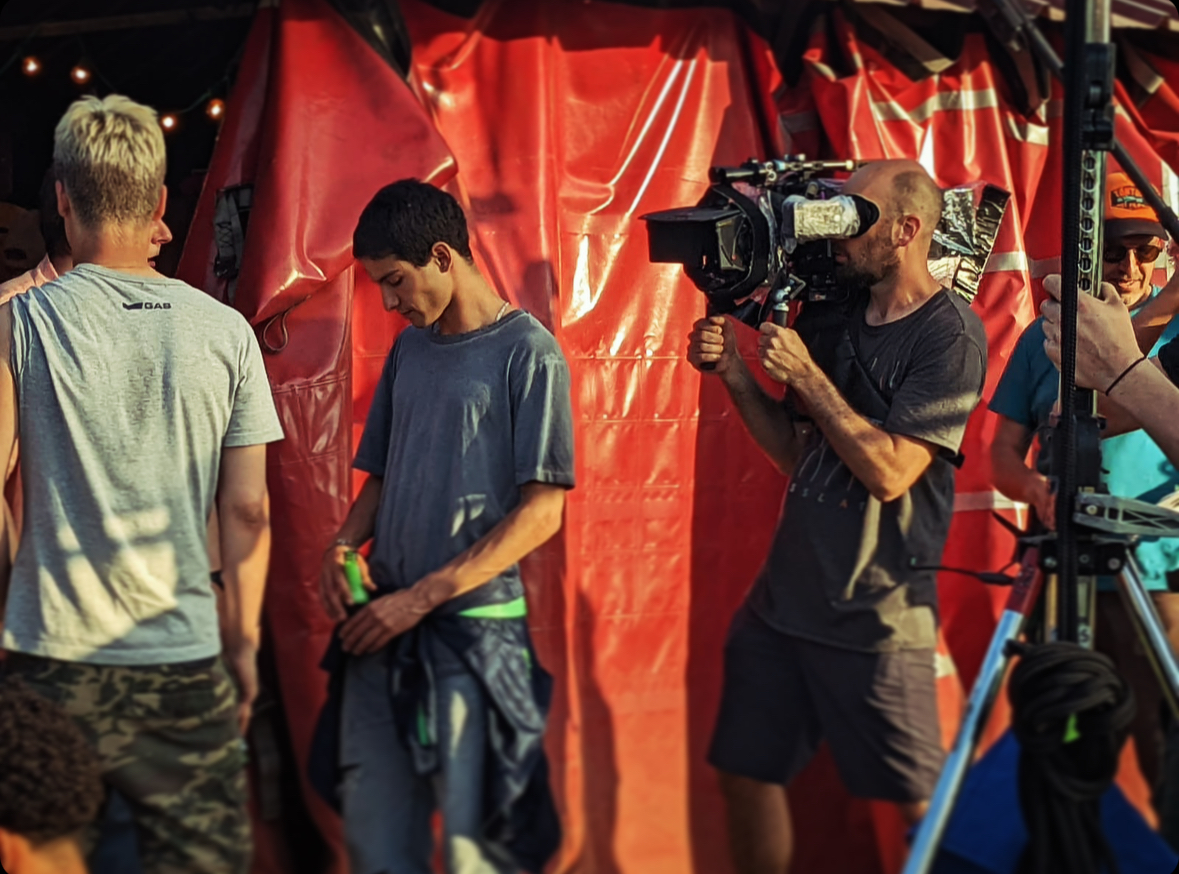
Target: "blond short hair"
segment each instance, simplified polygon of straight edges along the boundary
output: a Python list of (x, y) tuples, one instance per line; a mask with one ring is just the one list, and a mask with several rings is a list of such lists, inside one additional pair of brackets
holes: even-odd
[(150, 220), (159, 202), (166, 171), (165, 143), (155, 110), (119, 95), (110, 95), (103, 99), (92, 96), (81, 98), (69, 107), (56, 128), (54, 150), (55, 175), (63, 184), (79, 220), (84, 226), (95, 227), (108, 223), (137, 223)]

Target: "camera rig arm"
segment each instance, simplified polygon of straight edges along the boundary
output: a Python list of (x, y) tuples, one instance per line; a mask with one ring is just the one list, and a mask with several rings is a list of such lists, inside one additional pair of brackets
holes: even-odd
[(750, 159), (738, 167), (710, 167), (709, 178), (713, 184), (728, 184), (739, 182), (762, 186), (772, 186), (786, 175), (796, 175), (806, 181), (816, 175), (840, 171), (852, 172), (862, 163), (853, 160), (837, 161), (807, 161), (804, 156), (788, 156), (782, 159), (774, 159), (762, 162), (755, 159)]
[(1089, 643), (1090, 635), (1080, 620), (1087, 607), (1080, 603), (1080, 576), (1091, 582), (1095, 567), (1079, 565), (1079, 557), (1091, 550), (1092, 532), (1075, 527), (1074, 518), (1078, 495), (1102, 491), (1100, 430), (1095, 391), (1076, 388), (1075, 375), (1077, 347), (1076, 322), (1078, 295), (1099, 293), (1102, 264), (1103, 206), (1107, 155), (1114, 143), (1113, 97), (1114, 47), (1109, 41), (1109, 10), (1103, 3), (1072, 0), (1067, 7), (1066, 36), (1069, 62), (1065, 92), (1063, 186), (1064, 190), (1061, 280), (1062, 328), (1059, 400), (1060, 416), (1052, 432), (1048, 474), (1057, 481), (1056, 538), (1041, 550), (1041, 567), (1059, 579), (1056, 624), (1059, 640)]

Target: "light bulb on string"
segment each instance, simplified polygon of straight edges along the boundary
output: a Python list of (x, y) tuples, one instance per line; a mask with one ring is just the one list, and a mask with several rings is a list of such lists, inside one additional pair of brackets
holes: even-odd
[(34, 56), (27, 56), (22, 62), (22, 72), (27, 76), (34, 77), (40, 74), (43, 68), (39, 59)]
[(206, 114), (212, 121), (220, 121), (224, 116), (226, 110), (226, 106), (224, 101), (218, 98), (214, 98), (207, 103), (205, 110)]
[(83, 63), (79, 63), (73, 67), (70, 74), (72, 81), (76, 84), (81, 86), (89, 84), (92, 78), (92, 73), (89, 67)]
[(179, 126), (179, 117), (174, 113), (167, 113), (160, 117), (160, 125), (166, 133), (174, 132)]

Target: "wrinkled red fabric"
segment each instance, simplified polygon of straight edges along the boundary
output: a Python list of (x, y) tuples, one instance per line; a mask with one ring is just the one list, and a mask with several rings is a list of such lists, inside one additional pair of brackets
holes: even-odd
[[(766, 554), (785, 483), (750, 441), (718, 381), (696, 374), (683, 359), (687, 334), (706, 303), (677, 266), (649, 264), (641, 213), (696, 202), (707, 186), (707, 168), (790, 151), (820, 157), (917, 157), (944, 187), (985, 179), (1013, 195), (974, 307), (986, 324), (991, 349), (984, 407), (1021, 330), (1036, 316), (1033, 272), (1059, 253), (1059, 179), (1047, 146), (1059, 101), (1031, 119), (1019, 115), (980, 35), (968, 37), (960, 59), (943, 71), (912, 82), (837, 17), (833, 30), (816, 29), (798, 86), (784, 86), (767, 47), (730, 12), (717, 9), (664, 10), (563, 0), (486, 2), (473, 19), (458, 18), (418, 0), (400, 2), (414, 46), (411, 91), (321, 0), (287, 0), (259, 18), (182, 265), (183, 276), (224, 299), (224, 283), (212, 274), (211, 198), (224, 185), (253, 180), (258, 192), (235, 304), (258, 326), (288, 439), (270, 452), (276, 540), (265, 615), (300, 767), (325, 679), (314, 665), (331, 630), (315, 599), (318, 563), (360, 479), (349, 482), (348, 464), (388, 348), (404, 323), (381, 310), (377, 289), (350, 263), (349, 238), (360, 209), (380, 184), (411, 174), (447, 185), (468, 211), (477, 262), (495, 287), (554, 331), (571, 365), (576, 422), (578, 487), (569, 496), (564, 531), (524, 563), (532, 623), (541, 660), (557, 679), (548, 746), (566, 840), (551, 872), (728, 872), (724, 811), (705, 753), (719, 696), (726, 625)], [(825, 751), (793, 786), (797, 874), (893, 872), (900, 866), (902, 827), (891, 809), (848, 798)], [(942, 729), (948, 744), (1006, 594), (947, 573), (940, 579), (943, 631), (939, 657)], [(968, 427), (946, 565), (994, 571), (1010, 561), (1013, 541), (996, 523), (987, 447), (995, 424), (981, 406)], [(338, 822), (310, 797), (314, 822), (338, 851)], [(259, 858), (258, 872), (284, 871), (278, 850)], [(1159, 141), (1142, 122), (1133, 149)], [(740, 328), (744, 354), (753, 357), (753, 333)], [(1006, 724), (1000, 710), (990, 736)]]
[[(765, 553), (783, 484), (737, 426), (720, 386), (700, 379), (682, 358), (687, 334), (705, 302), (675, 266), (648, 264), (642, 212), (694, 202), (706, 187), (708, 166), (767, 154), (764, 100), (749, 72), (765, 60), (735, 16), (722, 10), (666, 11), (564, 2), (487, 4), (471, 22), (413, 2), (402, 4), (415, 48), (415, 83), (462, 168), (454, 189), (468, 207), (480, 261), (500, 291), (538, 316), (558, 337), (571, 364), (578, 439), (578, 487), (570, 496), (563, 535), (530, 563), (528, 580), (538, 647), (559, 684), (548, 743), (567, 837), (555, 871), (726, 871), (723, 819), (714, 776), (703, 760), (719, 689), (721, 650), (727, 620)], [(852, 868), (872, 855), (870, 834), (846, 843), (834, 856)], [(804, 831), (840, 831), (845, 814), (837, 804), (830, 817), (813, 821), (801, 810)]]
[[(257, 328), (285, 437), (268, 455), (273, 544), (265, 608), (266, 645), (276, 663), (283, 709), (305, 805), (331, 850), (330, 871), (346, 871), (338, 819), (306, 785), (305, 770), (313, 727), (326, 695), (326, 676), (317, 668), (333, 628), (317, 600), (320, 560), (339, 528), (352, 498), (353, 322), (393, 328), (374, 294), (352, 295), (358, 269), (351, 258), (351, 235), (362, 208), (381, 185), (407, 175), (441, 183), (454, 174), (453, 157), (405, 83), (325, 1), (285, 0), (277, 11), (263, 10), (254, 25), (178, 275), (226, 300), (226, 285), (213, 274), (213, 210), (217, 191), (238, 183), (253, 183), (256, 191), (245, 243), (245, 258), (232, 304)], [(291, 871), (291, 835), (278, 833), (278, 825), (255, 818), (260, 830), (255, 871)]]
[[(1122, 104), (1130, 113), (1136, 124), (1149, 140), (1157, 153), (1172, 168), (1179, 167), (1179, 60), (1139, 51), (1137, 55), (1145, 66), (1144, 74), (1153, 90), (1147, 91), (1136, 105), (1127, 94), (1122, 96)], [(1174, 197), (1174, 192), (1168, 192), (1169, 196)]]
[[(968, 36), (957, 63), (940, 73), (913, 82), (864, 42), (841, 20), (836, 30), (840, 52), (854, 63), (852, 75), (836, 75), (824, 34), (819, 32), (806, 53), (807, 79), (802, 87), (811, 92), (821, 124), (835, 155), (859, 158), (917, 158), (944, 188), (983, 179), (1012, 194), (985, 276), (973, 306), (986, 325), (989, 345), (988, 373), (984, 401), (970, 422), (962, 451), (967, 461), (955, 480), (959, 503), (944, 559), (945, 565), (973, 569), (999, 569), (1009, 560), (1014, 544), (990, 516), (997, 502), (992, 491), (988, 447), (995, 426), (985, 407), (1022, 328), (1034, 317), (1024, 245), (1029, 213), (1043, 179), (1047, 151), (1044, 126), (1023, 119), (1012, 106), (1004, 80), (989, 58), (986, 44), (980, 35)], [(944, 574), (940, 581), (943, 629), (967, 688), (971, 685), (993, 628), (992, 614), (1003, 596), (962, 575)]]

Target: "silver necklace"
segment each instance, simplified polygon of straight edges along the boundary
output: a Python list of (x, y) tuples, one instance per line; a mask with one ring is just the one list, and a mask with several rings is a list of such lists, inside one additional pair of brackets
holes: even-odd
[[(504, 301), (500, 309), (494, 319), (492, 324), (498, 323), (506, 312), (510, 305), (508, 301)], [(439, 322), (436, 322), (429, 327), (429, 330), (433, 333), (439, 335), (441, 334)]]

